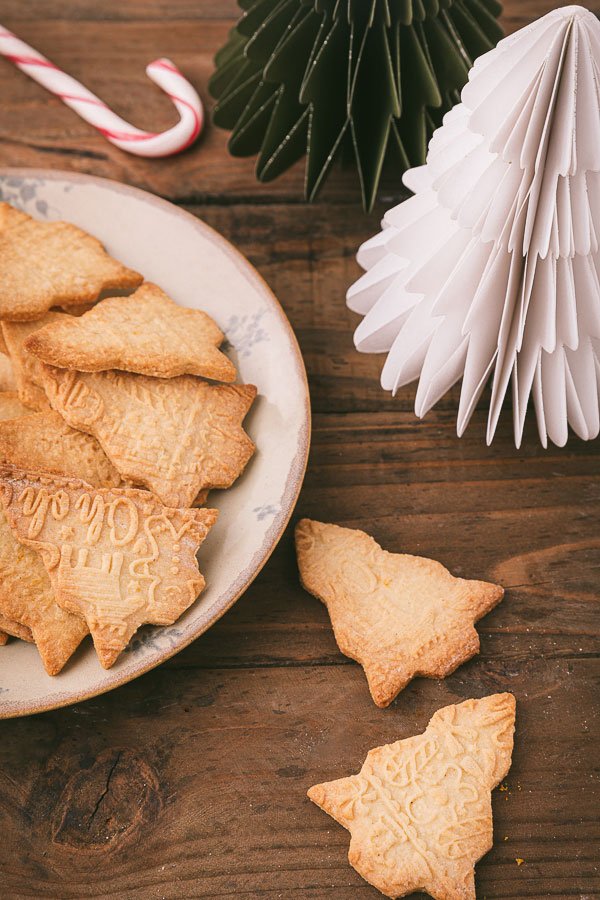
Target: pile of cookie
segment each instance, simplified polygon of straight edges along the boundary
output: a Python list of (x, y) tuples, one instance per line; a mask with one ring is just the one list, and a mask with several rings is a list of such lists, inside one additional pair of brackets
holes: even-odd
[(4, 203), (0, 205), (0, 388), (0, 644), (12, 636), (36, 643), (47, 673), (57, 675), (86, 635), (91, 634), (100, 663), (109, 669), (141, 624), (171, 625), (194, 601), (205, 585), (195, 555), (217, 517), (217, 510), (202, 508), (211, 489), (231, 487), (256, 449), (241, 425), (257, 394), (254, 385), (235, 384), (236, 368), (220, 349), (225, 335), (205, 312), (180, 307), (159, 288), (111, 257), (96, 238), (66, 222), (40, 222)]

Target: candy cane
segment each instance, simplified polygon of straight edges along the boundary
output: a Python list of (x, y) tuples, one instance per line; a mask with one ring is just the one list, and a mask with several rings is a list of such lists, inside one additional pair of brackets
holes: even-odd
[(158, 59), (148, 65), (146, 69), (147, 76), (170, 97), (179, 113), (180, 119), (178, 123), (163, 133), (146, 132), (131, 125), (109, 109), (103, 101), (5, 28), (0, 25), (0, 54), (13, 62), (16, 66), (49, 91), (57, 96), (83, 119), (92, 125), (112, 143), (119, 148), (135, 155), (149, 157), (162, 157), (178, 153), (190, 146), (198, 137), (203, 127), (204, 117), (203, 105), (197, 93), (175, 65), (168, 59)]

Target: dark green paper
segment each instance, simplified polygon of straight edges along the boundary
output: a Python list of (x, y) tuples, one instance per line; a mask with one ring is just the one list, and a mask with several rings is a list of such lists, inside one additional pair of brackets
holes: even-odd
[(495, 0), (237, 0), (244, 13), (215, 58), (216, 70), (208, 86), (217, 103), (213, 114), (214, 124), (232, 131), (228, 149), (235, 156), (258, 155), (256, 174), (260, 181), (272, 180), (306, 154), (305, 196), (314, 200), (336, 157), (355, 159), (365, 209), (373, 208), (386, 155), (392, 157), (401, 171), (425, 162), (428, 141), (445, 114), (458, 100), (474, 58), (491, 49), (503, 34), (497, 20), (502, 8)]

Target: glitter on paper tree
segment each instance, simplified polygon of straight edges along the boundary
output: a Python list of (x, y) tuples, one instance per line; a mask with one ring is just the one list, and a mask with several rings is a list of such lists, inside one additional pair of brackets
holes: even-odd
[(450, 112), (430, 143), (427, 165), (406, 174), (405, 182), (416, 195), (385, 214), (382, 231), (359, 249), (358, 261), (367, 272), (348, 292), (348, 306), (365, 316), (355, 334), (356, 347), (363, 352), (387, 352), (381, 385), (392, 392), (418, 378), (415, 413), (422, 417), (454, 384), (462, 380), (458, 420), (458, 435), (463, 433), (486, 386), (492, 388), (486, 440), (492, 441), (509, 386), (512, 390), (515, 443), (521, 443), (528, 404), (533, 399), (542, 443), (566, 444), (570, 427), (584, 440), (594, 439), (600, 431), (600, 24), (594, 15), (579, 6), (560, 8), (502, 42), (475, 64), (459, 105)]
[(496, 18), (502, 10), (497, 0), (237, 0), (244, 13), (215, 59), (216, 67), (209, 90), (218, 101), (214, 111), (214, 123), (232, 131), (228, 149), (235, 156), (258, 155), (256, 171), (259, 181), (271, 181), (306, 154), (305, 196), (314, 200), (337, 156), (355, 159), (365, 208), (373, 207), (385, 158), (394, 159), (396, 173), (425, 162), (427, 142), (444, 115), (457, 101), (474, 59), (492, 48), (503, 34)]

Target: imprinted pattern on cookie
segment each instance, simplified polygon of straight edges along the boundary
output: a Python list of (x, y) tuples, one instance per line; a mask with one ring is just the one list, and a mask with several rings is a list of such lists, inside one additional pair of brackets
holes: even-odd
[(82, 482), (6, 471), (0, 479), (0, 488), (7, 517), (19, 540), (40, 553), (51, 580), (57, 601), (62, 608), (86, 619), (102, 666), (110, 667), (138, 628), (145, 623), (171, 625), (194, 601), (205, 585), (195, 554), (218, 516), (215, 509), (169, 509), (149, 492), (132, 489), (94, 489)]
[(497, 694), (444, 708), (435, 713), (423, 734), (371, 750), (359, 774), (313, 787), (308, 792), (309, 798), (351, 832), (349, 860), (359, 874), (388, 897), (395, 898), (424, 890), (437, 900), (475, 900), (474, 865), (493, 846), (491, 793), (507, 773), (511, 763), (515, 717), (515, 698), (510, 694)]
[(119, 372), (82, 373), (54, 368), (43, 364), (45, 391), (52, 405), (71, 426), (94, 435), (113, 464), (123, 477), (149, 488), (169, 507), (190, 506), (201, 491), (229, 487), (241, 473), (254, 452), (254, 444), (242, 428), (242, 423), (256, 396), (256, 388), (251, 385), (212, 385), (192, 376), (162, 379)]

